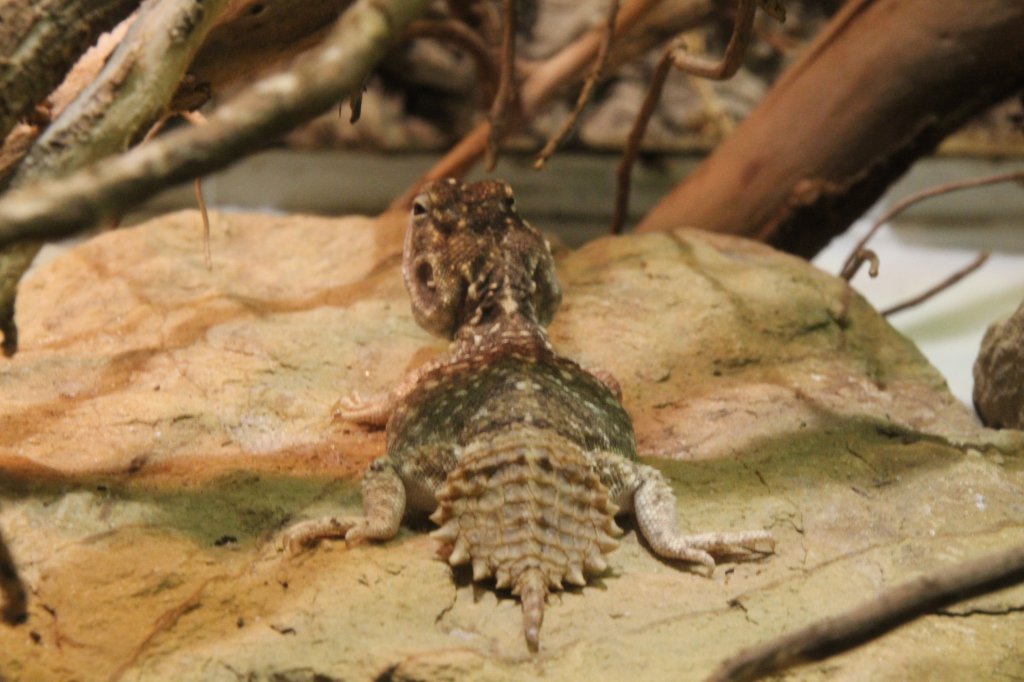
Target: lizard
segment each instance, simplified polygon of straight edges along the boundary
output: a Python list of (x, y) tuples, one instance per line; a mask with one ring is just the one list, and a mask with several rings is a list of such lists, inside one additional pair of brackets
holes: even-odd
[(766, 530), (685, 535), (678, 528), (675, 496), (665, 476), (638, 460), (633, 424), (621, 402), (617, 383), (609, 376), (598, 377), (554, 351), (546, 329), (562, 299), (550, 246), (541, 233), (518, 215), (511, 187), (495, 179), (466, 184), (447, 178), (427, 184), (414, 200), (405, 239), (402, 270), (416, 322), (425, 329), (452, 341), (448, 351), (409, 374), (399, 387), (383, 398), (366, 401), (355, 395), (338, 401), (337, 417), (386, 428), (386, 454), (373, 461), (361, 481), (364, 516), (351, 518), (326, 517), (298, 523), (284, 532), (283, 545), (297, 551), (326, 538), (384, 541), (396, 536), (406, 508), (430, 512), (450, 565), (471, 563), (474, 582), (494, 577), (496, 589), (508, 589), (521, 600), (524, 634), (529, 650), (537, 652), (547, 593), (568, 584), (581, 586), (608, 567), (604, 555), (616, 548), (622, 531), (615, 521), (616, 514), (634, 513), (640, 531), (656, 555), (715, 568), (714, 556), (774, 552), (773, 536)]

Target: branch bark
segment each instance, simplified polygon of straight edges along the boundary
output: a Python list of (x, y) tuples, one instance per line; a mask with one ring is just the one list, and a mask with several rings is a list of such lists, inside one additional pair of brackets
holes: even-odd
[(51, 123), (37, 140), (19, 166), (11, 182), (13, 188), (46, 178), (66, 174), (98, 159), (121, 151), (141, 139), (165, 112), (186, 70), (228, 0), (164, 0), (145, 4), (124, 39), (96, 78), (56, 120)]
[(833, 618), (823, 620), (767, 643), (741, 652), (725, 662), (706, 682), (750, 682), (804, 663), (823, 660), (873, 640), (919, 617), (959, 602), (1024, 582), (1024, 546), (1017, 547), (977, 560), (960, 564), (891, 589), (862, 605)]
[(351, 0), (229, 0), (225, 9), (197, 54), (171, 105), (177, 111), (198, 108), (213, 95), (239, 84), (249, 83), (288, 62), (323, 40), (342, 12), (352, 4)]
[[(121, 151), (140, 139), (165, 112), (187, 68), (228, 0), (165, 0), (145, 4), (125, 37), (94, 81), (88, 85), (31, 146), (10, 180), (10, 187), (19, 187), (47, 178), (69, 173), (108, 155)], [(15, 310), (17, 285), (41, 247), (41, 243), (32, 241), (0, 249), (0, 329), (3, 333), (2, 352), (8, 357), (18, 349)]]
[(1024, 4), (1013, 0), (908, 0), (897, 4), (880, 0), (850, 0), (797, 62), (785, 73), (737, 130), (693, 173), (660, 202), (641, 222), (638, 231), (668, 230), (681, 225), (757, 238), (799, 255), (811, 256), (864, 212), (917, 159), (928, 152), (970, 117), (1024, 87)]
[(108, 158), (71, 175), (12, 191), (0, 201), (0, 245), (21, 239), (67, 235), (127, 209), (168, 186), (189, 180), (223, 167), (305, 121), (325, 111), (361, 85), (366, 76), (404, 27), (425, 10), (428, 0), (359, 0), (346, 12), (324, 42), (291, 70), (261, 79), (210, 114), (208, 125), (173, 131), (145, 145), (141, 145), (117, 157)]
[(139, 5), (139, 0), (33, 0), (33, 2), (0, 2), (0, 56), (0, 93), (0, 140), (6, 137), (18, 120), (25, 116), (60, 84), (66, 73), (82, 53), (95, 42), (100, 34), (111, 29)]

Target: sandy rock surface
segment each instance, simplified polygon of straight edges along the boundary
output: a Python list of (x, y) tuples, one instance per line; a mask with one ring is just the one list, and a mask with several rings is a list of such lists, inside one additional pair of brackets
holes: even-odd
[(974, 366), (975, 385), (973, 395), (975, 405), (983, 422), (995, 428), (1024, 429), (1024, 303), (1010, 317), (989, 327), (982, 341), (980, 352)]
[[(700, 679), (734, 651), (853, 605), (879, 591), (937, 568), (1024, 541), (1024, 433), (983, 430), (914, 347), (840, 281), (760, 245), (690, 232), (600, 240), (559, 258), (566, 300), (551, 330), (555, 346), (582, 363), (617, 375), (643, 451), (670, 477), (679, 496), (682, 526), (695, 531), (772, 528), (778, 553), (761, 561), (722, 564), (712, 578), (651, 556), (630, 525), (607, 575), (587, 587), (551, 597), (538, 656), (526, 652), (518, 604), (438, 560), (426, 521), (414, 521), (386, 545), (350, 547), (332, 542), (294, 558), (277, 553), (274, 537), (291, 521), (324, 513), (358, 511), (358, 474), (383, 447), (383, 434), (332, 420), (332, 404), (345, 393), (377, 394), (444, 347), (413, 324), (398, 272), (404, 218), (362, 219), (214, 215), (212, 272), (204, 269), (198, 217), (188, 211), (91, 239), (33, 273), (23, 284), (18, 308), (23, 352), (0, 365), (0, 523), (32, 592), (28, 623), (0, 630), (0, 680), (317, 680)], [(1015, 588), (927, 617), (861, 650), (797, 671), (793, 679), (974, 679), (1024, 676), (1024, 590)]]

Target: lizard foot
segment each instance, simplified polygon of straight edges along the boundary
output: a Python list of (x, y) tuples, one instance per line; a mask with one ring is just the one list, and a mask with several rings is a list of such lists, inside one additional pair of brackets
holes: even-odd
[(325, 539), (349, 539), (348, 535), (365, 523), (365, 519), (354, 517), (348, 518), (324, 517), (300, 522), (286, 529), (278, 539), (276, 545), (278, 552), (284, 552), (293, 555), (311, 547)]
[(710, 576), (716, 566), (715, 557), (774, 553), (775, 541), (771, 533), (764, 530), (754, 530), (724, 533), (707, 533), (674, 537), (667, 547), (655, 548), (658, 554), (666, 557), (691, 561), (705, 565)]
[(655, 554), (666, 558), (683, 560), (698, 563), (706, 567), (710, 576), (715, 567), (715, 556), (746, 555), (757, 553), (774, 553), (775, 543), (771, 531), (763, 530), (685, 535), (679, 531), (677, 523), (676, 499), (667, 479), (656, 470), (647, 466), (639, 466), (635, 472), (641, 483), (637, 489), (634, 499), (636, 517), (640, 528)]
[(332, 408), (333, 418), (376, 426), (384, 426), (387, 422), (393, 409), (393, 402), (389, 396), (369, 399), (362, 398), (356, 391), (339, 399)]

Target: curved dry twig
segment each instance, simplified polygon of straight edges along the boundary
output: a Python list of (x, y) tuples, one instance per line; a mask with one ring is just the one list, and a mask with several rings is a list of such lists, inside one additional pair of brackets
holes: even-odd
[(649, 121), (660, 99), (671, 66), (689, 74), (713, 80), (724, 80), (734, 75), (743, 62), (752, 33), (757, 4), (756, 0), (738, 0), (733, 31), (722, 58), (716, 61), (687, 54), (684, 40), (677, 37), (666, 50), (656, 67), (640, 110), (635, 119), (616, 172), (616, 197), (611, 228), (612, 235), (622, 233), (627, 217), (632, 168)]
[[(588, 66), (592, 65), (602, 42), (603, 27), (598, 26), (535, 67), (521, 85), (519, 105), (508, 122), (509, 129), (533, 115), (561, 88), (582, 78)], [(645, 22), (662, 3), (657, 0), (636, 0), (624, 6), (616, 19), (615, 34), (619, 38), (609, 50), (608, 69), (612, 69), (662, 42), (661, 31), (646, 30), (652, 27)], [(471, 131), (390, 205), (391, 210), (406, 210), (422, 185), (427, 182), (449, 176), (462, 177), (484, 154), (490, 130), (490, 122), (483, 122)], [(664, 9), (668, 13), (657, 16), (658, 25), (671, 25), (674, 31), (683, 31), (698, 25), (714, 12), (714, 3), (703, 0), (694, 0)]]
[(516, 0), (503, 0), (503, 14), (504, 18), (502, 42), (502, 55), (500, 63), (500, 76), (497, 91), (489, 114), (490, 126), (485, 154), (485, 167), (489, 173), (496, 165), (500, 141), (504, 137), (508, 118), (508, 111), (515, 99), (515, 67), (516, 43), (515, 38), (518, 24)]
[(550, 158), (575, 126), (579, 117), (589, 101), (594, 88), (603, 74), (607, 63), (610, 45), (615, 33), (615, 21), (619, 10), (620, 0), (612, 0), (609, 5), (604, 32), (594, 64), (584, 83), (572, 112), (563, 122), (560, 128), (548, 141), (536, 157), (534, 164), (534, 170), (541, 170)]
[(745, 650), (725, 661), (706, 682), (750, 682), (804, 663), (823, 660), (866, 643), (918, 618), (959, 602), (1024, 582), (1024, 544), (981, 559), (956, 565), (888, 590), (868, 602), (837, 616), (819, 621), (770, 642)]
[(839, 276), (848, 282), (855, 276), (864, 262), (870, 262), (869, 273), (870, 277), (874, 278), (878, 276), (880, 264), (879, 258), (875, 252), (870, 249), (862, 248), (853, 253), (841, 272)]
[(981, 267), (990, 258), (990, 252), (982, 251), (970, 264), (952, 274), (937, 284), (912, 298), (881, 311), (882, 315), (886, 317), (921, 304), (929, 299), (954, 285)]
[(478, 33), (460, 20), (419, 20), (411, 22), (405, 32), (404, 39), (431, 38), (452, 43), (466, 52), (474, 62), (480, 84), (486, 98), (491, 98), (496, 91), (501, 77), (501, 71), (490, 50)]
[(848, 281), (856, 274), (859, 264), (855, 262), (867, 243), (878, 231), (881, 227), (912, 206), (925, 200), (951, 192), (1008, 182), (1024, 182), (1024, 171), (1011, 171), (982, 177), (945, 183), (927, 188), (911, 195), (896, 203), (876, 220), (864, 237), (858, 241), (844, 263), (839, 274)]

